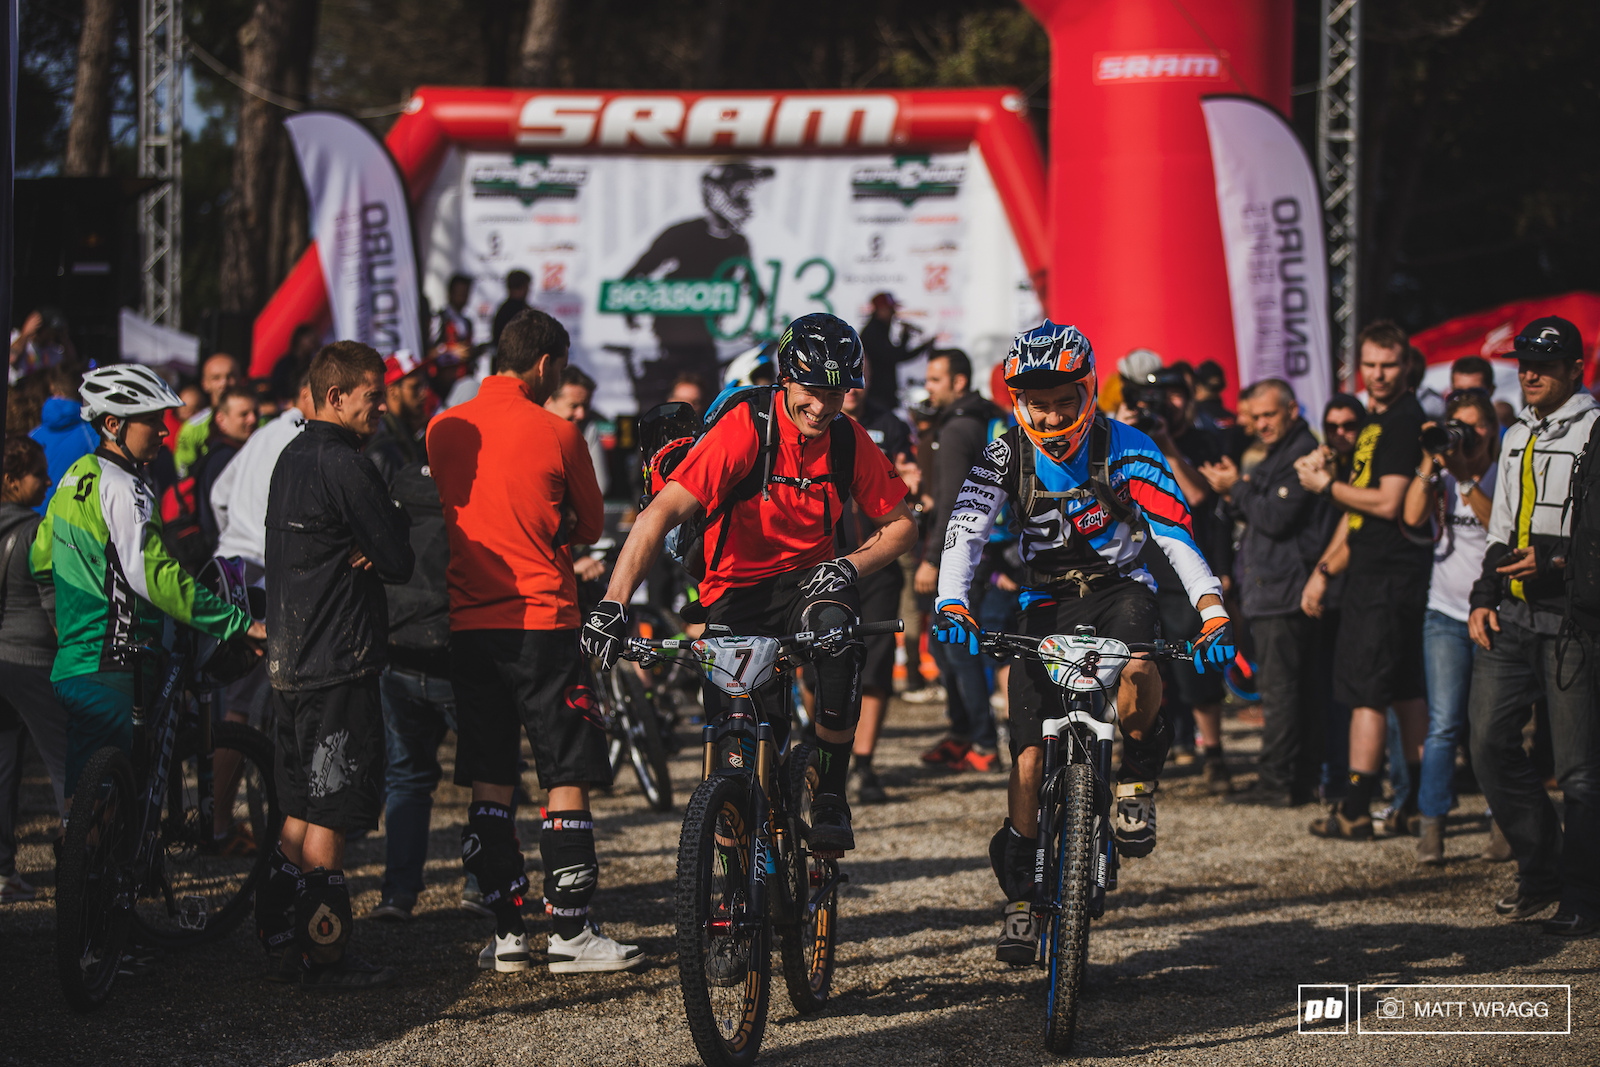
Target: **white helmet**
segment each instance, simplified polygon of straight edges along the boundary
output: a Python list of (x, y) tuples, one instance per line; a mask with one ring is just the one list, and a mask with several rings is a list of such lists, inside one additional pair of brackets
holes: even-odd
[(79, 389), (83, 399), (82, 418), (92, 424), (105, 415), (115, 415), (120, 418), (181, 407), (182, 401), (164, 379), (149, 368), (141, 365), (124, 363), (100, 367), (86, 373)]

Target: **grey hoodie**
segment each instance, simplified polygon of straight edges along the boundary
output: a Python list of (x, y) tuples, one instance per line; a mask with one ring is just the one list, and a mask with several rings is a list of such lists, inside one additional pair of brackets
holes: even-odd
[(0, 502), (0, 552), (15, 533), (16, 539), (6, 571), (3, 613), (0, 617), (0, 660), (21, 665), (49, 668), (53, 665), (57, 647), (54, 623), (54, 584), (35, 582), (30, 569), (29, 552), (41, 517), (32, 510), (14, 502)]

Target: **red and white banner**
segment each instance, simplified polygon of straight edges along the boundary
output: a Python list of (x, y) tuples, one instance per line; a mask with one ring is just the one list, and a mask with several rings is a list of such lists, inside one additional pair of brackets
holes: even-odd
[(1245, 96), (1215, 96), (1201, 100), (1210, 143), (1233, 316), (1239, 383), (1242, 388), (1267, 377), (1289, 381), (1307, 416), (1315, 421), (1332, 392), (1325, 253), (1318, 186), (1309, 159), (1289, 124), (1269, 105)]
[(1587, 378), (1591, 385), (1600, 379), (1596, 369), (1600, 352), (1600, 293), (1575, 292), (1561, 295), (1518, 301), (1457, 317), (1415, 334), (1411, 341), (1425, 356), (1429, 364), (1449, 363), (1466, 356), (1514, 360), (1514, 338), (1522, 327), (1537, 318), (1554, 315), (1566, 318), (1578, 327), (1589, 361)]
[(408, 201), (404, 185), (392, 158), (375, 136), (354, 119), (336, 112), (310, 112), (292, 116), (284, 124), (293, 142), (309, 198), (311, 222), (337, 339), (365, 342), (386, 356), (402, 348), (423, 355), (419, 292)]

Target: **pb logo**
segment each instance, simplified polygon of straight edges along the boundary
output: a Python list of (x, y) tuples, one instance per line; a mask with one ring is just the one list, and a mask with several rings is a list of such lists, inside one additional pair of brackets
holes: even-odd
[(1324, 1033), (1345, 1034), (1349, 1033), (1348, 1008), (1348, 985), (1301, 985), (1299, 989), (1299, 1003), (1298, 1032), (1303, 1033)]

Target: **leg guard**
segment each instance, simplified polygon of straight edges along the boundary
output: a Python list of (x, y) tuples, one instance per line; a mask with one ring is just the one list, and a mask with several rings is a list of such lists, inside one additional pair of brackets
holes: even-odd
[(591, 812), (584, 810), (548, 811), (543, 823), (540, 844), (545, 873), (544, 898), (546, 910), (552, 917), (552, 926), (558, 936), (569, 939), (583, 930), (590, 902), (598, 881), (598, 864), (595, 848)]
[(338, 963), (343, 957), (352, 932), (352, 911), (343, 872), (319, 867), (304, 873), (300, 890), (295, 901), (295, 930), (298, 946), (312, 964), (324, 966)]
[(1119, 782), (1158, 780), (1167, 758), (1172, 743), (1173, 731), (1164, 711), (1158, 713), (1154, 724), (1144, 740), (1136, 740), (1123, 733), (1123, 759), (1118, 778)]
[(474, 877), (483, 895), (483, 903), (496, 914), (497, 934), (504, 935), (524, 932), (520, 911), (521, 900), (529, 888), (523, 856), (517, 848), (513, 813), (507, 807), (490, 802), (474, 802), (469, 807), (468, 823), (462, 833), (463, 866), (468, 875)]
[(302, 879), (301, 870), (286, 858), (280, 849), (275, 848), (269, 859), (265, 877), (256, 889), (254, 904), (258, 938), (268, 954), (275, 954), (286, 948), (294, 939), (296, 902)]
[(992, 867), (1000, 887), (1008, 902), (1031, 901), (1033, 897), (1033, 880), (1036, 845), (1035, 839), (1023, 838), (1013, 827), (1008, 817), (991, 840), (989, 851)]
[[(852, 645), (831, 656), (820, 656), (816, 664), (817, 683), (815, 720), (819, 726), (846, 733), (853, 732), (859, 718), (860, 702), (860, 670), (863, 650), (860, 645)], [(845, 604), (829, 600), (820, 600), (807, 605), (802, 614), (802, 629), (820, 632), (857, 623), (856, 615)]]

